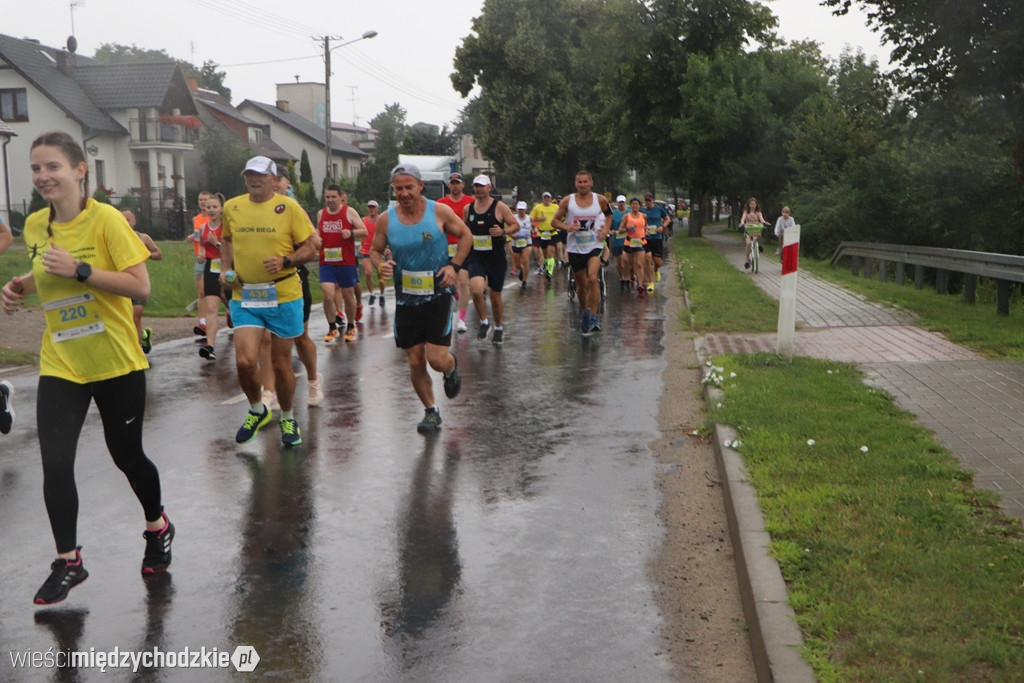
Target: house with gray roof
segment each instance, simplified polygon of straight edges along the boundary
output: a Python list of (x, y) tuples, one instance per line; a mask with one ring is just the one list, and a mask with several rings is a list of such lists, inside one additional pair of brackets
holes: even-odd
[[(323, 125), (318, 125), (311, 120), (291, 110), (288, 102), (280, 101), (275, 104), (268, 104), (246, 99), (237, 107), (247, 118), (267, 124), (275, 142), (299, 159), (303, 150), (307, 152), (316, 188), (322, 188), (326, 173), (326, 149), (325, 144), (326, 132)], [(358, 175), (363, 162), (369, 155), (332, 132), (331, 137), (332, 179), (348, 178), (355, 179)]]
[(185, 188), (185, 158), (192, 151), (201, 125), (192, 94), (178, 65), (172, 62), (104, 64), (64, 49), (45, 46), (38, 42), (0, 34), (0, 116), (15, 133), (7, 145), (10, 169), (4, 181), (9, 183), (10, 195), (4, 201), (14, 210), (25, 213), (33, 190), (28, 165), (30, 144), (40, 133), (61, 129), (79, 140), (87, 154), (90, 192), (101, 186), (116, 195), (137, 195), (142, 211), (174, 208), (181, 212)]

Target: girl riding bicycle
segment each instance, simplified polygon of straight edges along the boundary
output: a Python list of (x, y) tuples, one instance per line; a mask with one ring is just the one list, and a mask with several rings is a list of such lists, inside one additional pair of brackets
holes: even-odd
[(764, 227), (768, 225), (763, 216), (757, 200), (751, 197), (747, 202), (743, 210), (740, 221), (740, 227), (745, 231), (745, 260), (744, 269), (750, 269), (752, 238), (754, 234), (760, 234)]

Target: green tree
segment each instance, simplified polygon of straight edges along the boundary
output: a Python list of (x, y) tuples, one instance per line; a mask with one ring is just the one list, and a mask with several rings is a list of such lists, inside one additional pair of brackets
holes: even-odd
[(440, 128), (434, 124), (418, 123), (407, 128), (402, 145), (402, 154), (431, 155), (443, 156), (454, 155), (458, 149), (458, 135), (446, 125)]
[(233, 135), (223, 133), (214, 127), (203, 127), (196, 148), (200, 156), (202, 171), (198, 180), (200, 185), (189, 188), (189, 195), (193, 196), (201, 190), (220, 192), (228, 198), (242, 194), (245, 190), (244, 181), (239, 171), (253, 155), (252, 150)]
[(378, 114), (370, 120), (369, 126), (378, 132), (375, 139), (375, 151), (372, 159), (364, 163), (357, 181), (356, 195), (363, 202), (373, 199), (386, 203), (385, 199), (388, 195), (390, 183), (390, 170), (397, 164), (400, 147), (405, 137), (406, 127), (406, 110), (397, 103), (385, 106), (385, 111)]
[(867, 11), (870, 24), (880, 29), (884, 40), (893, 45), (892, 58), (902, 66), (897, 73), (901, 88), (919, 102), (951, 99), (984, 100), (988, 105), (998, 109), (1009, 123), (1012, 132), (1007, 136), (1014, 166), (1020, 180), (1024, 183), (1024, 78), (1024, 17), (1019, 0), (987, 0), (983, 2), (954, 2), (950, 0), (930, 2), (910, 2), (906, 0), (823, 0), (821, 4), (836, 8), (836, 14), (846, 14), (854, 4)]
[(533, 175), (543, 168), (554, 187), (570, 188), (575, 171), (584, 166), (594, 172), (598, 187), (608, 183), (609, 170), (616, 166), (598, 123), (604, 105), (595, 89), (602, 61), (593, 58), (603, 47), (589, 38), (604, 15), (600, 3), (575, 0), (488, 0), (481, 15), (474, 19), (471, 32), (456, 50), (452, 84), (465, 98), (476, 85), (481, 90), (472, 103), (475, 141), (499, 170), (517, 179)]
[(312, 184), (313, 180), (312, 171), (307, 150), (304, 147), (300, 156), (299, 177), (299, 181), (303, 183), (308, 183)]

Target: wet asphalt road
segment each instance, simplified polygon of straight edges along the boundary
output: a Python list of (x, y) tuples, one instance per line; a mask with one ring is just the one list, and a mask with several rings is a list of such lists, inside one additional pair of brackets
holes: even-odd
[(79, 541), (90, 577), (57, 606), (37, 610), (31, 598), (47, 574), (54, 547), (42, 500), (35, 421), (35, 375), (14, 376), (18, 421), (12, 434), (0, 440), (0, 680), (223, 680), (240, 675), (233, 668), (195, 670), (164, 667), (134, 675), (123, 669), (40, 670), (12, 667), (11, 654), (48, 650), (235, 650), (238, 645), (253, 646), (261, 659), (253, 675), (280, 680), (381, 681), (670, 680), (668, 657), (660, 653), (660, 618), (647, 568), (663, 534), (656, 516), (658, 464), (646, 445), (657, 437), (657, 402), (661, 395), (662, 300), (659, 293), (642, 298), (610, 288), (603, 332), (584, 339), (562, 281), (549, 290), (535, 273), (526, 292), (509, 279), (505, 292), (506, 343), (500, 348), (475, 339), (476, 317), (470, 308), (470, 332), (453, 339), (464, 381), (461, 396), (448, 401), (435, 374), (435, 389), (444, 423), (441, 433), (424, 437), (414, 429), (423, 412), (409, 382), (405, 357), (391, 339), (392, 306), (367, 308), (357, 344), (323, 345), (326, 324), (318, 308), (310, 321), (328, 396), (321, 408), (307, 408), (305, 375), (297, 359), (296, 414), (305, 442), (295, 450), (281, 447), (276, 420), (244, 447), (232, 439), (247, 410), (236, 380), (230, 342), (222, 331), (215, 365), (199, 359), (191, 339), (160, 345), (150, 356), (145, 446), (161, 473), (165, 507), (177, 530), (170, 573), (145, 581), (138, 572), (143, 549), (141, 508), (105, 450), (98, 415), (91, 411), (80, 441), (77, 470), (80, 498)]

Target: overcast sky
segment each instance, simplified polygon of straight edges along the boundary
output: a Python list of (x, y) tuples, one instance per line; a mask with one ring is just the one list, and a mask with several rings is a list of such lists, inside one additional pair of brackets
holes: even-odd
[[(394, 101), (406, 108), (409, 123), (424, 121), (440, 125), (454, 121), (465, 101), (453, 90), (449, 79), (455, 49), (470, 31), (472, 18), (480, 13), (484, 0), (451, 0), (435, 3), (395, 0), (358, 1), (302, 0), (292, 3), (264, 0), (184, 0), (155, 3), (126, 0), (33, 0), (28, 11), (4, 12), (0, 32), (20, 38), (29, 37), (55, 47), (64, 45), (73, 26), (81, 54), (89, 56), (104, 42), (158, 49), (198, 65), (209, 59), (222, 66), (234, 104), (246, 99), (274, 103), (276, 82), (324, 82), (323, 35), (341, 36), (334, 46), (375, 29), (379, 36), (332, 50), (332, 120), (364, 124)], [(787, 40), (812, 39), (820, 42), (826, 55), (837, 57), (847, 44), (887, 66), (890, 50), (881, 46), (876, 35), (867, 29), (862, 15), (836, 18), (814, 0), (769, 0), (768, 5), (780, 19), (779, 32)], [(302, 12), (288, 12), (293, 6)]]

